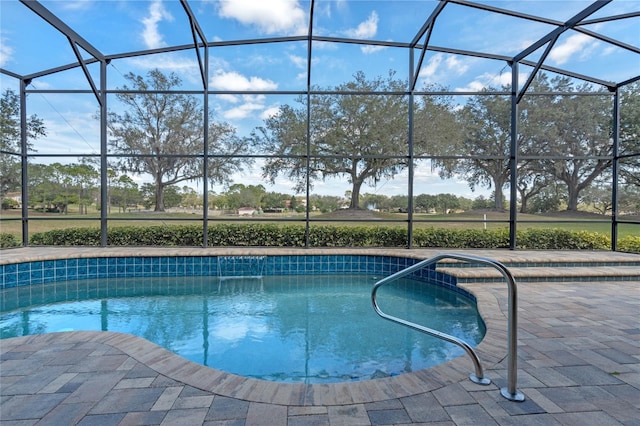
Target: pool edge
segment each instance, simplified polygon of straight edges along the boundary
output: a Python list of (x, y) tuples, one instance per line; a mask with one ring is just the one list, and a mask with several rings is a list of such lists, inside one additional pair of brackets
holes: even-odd
[[(466, 355), (427, 369), (392, 377), (354, 382), (344, 382), (325, 384), (292, 384), (271, 382), (243, 377), (204, 366), (190, 361), (140, 337), (123, 333), (96, 331), (75, 331), (26, 336), (4, 339), (0, 353), (23, 343), (36, 344), (61, 341), (72, 343), (91, 341), (108, 345), (119, 350), (162, 375), (185, 384), (220, 395), (256, 402), (284, 405), (323, 406), (373, 402), (425, 393), (464, 380), (473, 372), (472, 362)], [(134, 256), (204, 256), (273, 254), (282, 255), (346, 254), (369, 255), (378, 255), (421, 259), (429, 257), (441, 250), (355, 249), (300, 249), (244, 248), (187, 249), (181, 248), (132, 248), (124, 249), (69, 248), (69, 250), (53, 250), (43, 254), (17, 249), (9, 259), (4, 255), (1, 263), (24, 262), (68, 258)], [(495, 297), (482, 289), (482, 285), (466, 284), (459, 286), (476, 296), (478, 309), (486, 325), (486, 335), (475, 349), (486, 372), (506, 357), (506, 320)], [(479, 386), (468, 380), (469, 386)]]

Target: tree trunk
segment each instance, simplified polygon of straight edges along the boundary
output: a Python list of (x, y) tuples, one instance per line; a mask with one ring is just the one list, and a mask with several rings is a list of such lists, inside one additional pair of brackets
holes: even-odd
[(576, 186), (572, 185), (567, 185), (568, 193), (568, 202), (567, 211), (577, 212), (578, 208), (578, 201), (579, 191)]
[(598, 161), (596, 165), (588, 176), (580, 182), (577, 170), (572, 173), (569, 178), (564, 180), (567, 185), (568, 195), (568, 204), (567, 211), (578, 212), (578, 201), (580, 192), (586, 188), (609, 166), (610, 162), (606, 161)]
[(494, 193), (495, 203), (495, 207), (497, 210), (501, 210), (504, 208), (503, 201), (503, 187), (502, 182), (497, 182), (496, 180), (495, 185)]
[(361, 188), (362, 182), (362, 181), (354, 179), (353, 181), (352, 188), (351, 199), (349, 208), (352, 209), (358, 209), (359, 207), (359, 196)]
[(520, 213), (527, 213), (527, 208), (528, 196), (527, 196), (522, 193), (521, 194), (520, 200), (521, 202)]
[(158, 182), (156, 182), (155, 189), (155, 207), (154, 211), (159, 212), (164, 212), (165, 210), (163, 195), (163, 186)]

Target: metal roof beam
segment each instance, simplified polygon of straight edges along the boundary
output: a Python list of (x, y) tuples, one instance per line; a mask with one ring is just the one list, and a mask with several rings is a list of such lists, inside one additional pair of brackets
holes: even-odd
[(589, 30), (583, 28), (575, 27), (573, 31), (579, 32), (592, 37), (608, 43), (621, 48), (631, 51), (631, 52), (640, 54), (640, 48), (624, 43), (620, 41)]
[(449, 2), (468, 7), (486, 11), (510, 16), (547, 24), (556, 26), (563, 25), (563, 22), (537, 16), (514, 11), (500, 8), (492, 6), (485, 4), (462, 0), (448, 0)]
[(632, 12), (624, 14), (608, 16), (586, 20), (584, 20), (577, 24), (577, 26), (591, 25), (594, 24), (613, 21), (618, 20), (631, 18), (636, 17), (640, 17), (640, 11), (635, 11), (637, 12)]
[[(503, 61), (508, 63), (512, 63), (512, 58), (505, 55), (489, 54), (481, 52), (457, 49), (431, 45), (427, 47), (427, 50), (438, 52), (495, 60)], [(542, 64), (540, 68), (548, 71), (593, 83), (609, 87), (616, 85), (610, 81), (604, 80), (559, 68)], [(314, 40), (359, 44), (367, 44), (366, 40), (357, 40), (337, 38), (321, 36), (314, 36)], [(521, 60), (520, 63), (528, 66), (535, 67), (538, 62), (527, 60)], [(394, 43), (392, 45), (398, 47), (410, 47), (408, 44)], [(380, 42), (369, 44), (386, 45), (390, 45), (387, 43)], [(417, 45), (416, 48), (421, 48), (421, 45)]]
[(303, 35), (299, 36), (295, 36), (275, 37), (269, 38), (249, 39), (239, 40), (223, 41), (209, 42), (207, 43), (209, 47), (218, 46), (230, 46), (243, 45), (272, 43), (283, 42), (306, 41), (308, 40), (308, 35)]
[(22, 76), (13, 72), (10, 71), (3, 68), (0, 68), (0, 74), (3, 74), (20, 80), (26, 79)]
[(441, 0), (433, 11), (411, 43), (412, 48), (416, 48), (415, 47), (422, 36), (425, 35), (425, 39), (421, 49), (421, 53), (415, 70), (413, 70), (411, 77), (412, 81), (410, 83), (410, 90), (413, 91), (417, 83), (417, 78), (423, 63), (435, 22), (437, 18), (447, 4), (448, 0)]
[(70, 44), (77, 59), (88, 82), (91, 87), (91, 89), (95, 96), (97, 100), (99, 105), (102, 106), (102, 102), (99, 91), (96, 86), (90, 73), (89, 72), (84, 60), (81, 55), (76, 43), (70, 38), (68, 38)]
[(637, 76), (624, 81), (617, 84), (616, 87), (622, 87), (640, 80), (640, 75)]
[(180, 0), (183, 7), (189, 18), (189, 19), (200, 38), (203, 43), (206, 43), (207, 39), (205, 34), (200, 25), (188, 3), (187, 0)]
[(558, 38), (561, 34), (577, 25), (580, 22), (613, 0), (598, 0), (583, 10), (567, 21), (561, 26), (558, 27), (531, 45), (513, 58), (513, 62), (519, 62), (530, 54), (551, 41)]
[(412, 80), (410, 83), (410, 89), (412, 92), (415, 88), (420, 70), (424, 61), (425, 56), (428, 49), (428, 45), (432, 31), (433, 27), (429, 27), (429, 28), (425, 37), (425, 41), (422, 46), (420, 56), (417, 63), (416, 67), (411, 76)]
[(105, 56), (96, 48), (72, 29), (66, 24), (37, 1), (35, 0), (19, 0), (23, 4), (71, 40), (81, 47), (95, 58), (101, 61), (105, 61)]
[(319, 41), (332, 42), (350, 44), (362, 44), (378, 46), (393, 47), (402, 47), (404, 48), (411, 47), (410, 43), (405, 42), (383, 41), (378, 40), (358, 39), (347, 38), (339, 37), (325, 36), (315, 35), (312, 40)]
[[(502, 61), (507, 62), (511, 62), (511, 58), (504, 55), (485, 54), (487, 53), (440, 47), (431, 45), (427, 50), (438, 52)], [(541, 69), (579, 79), (608, 87), (614, 87), (615, 83), (603, 80), (577, 73), (543, 64)], [(146, 55), (161, 52), (167, 52), (191, 49), (193, 45), (183, 45), (170, 48), (156, 49), (145, 51), (140, 51), (109, 55), (106, 58), (107, 62), (112, 60)], [(64, 71), (78, 67), (79, 63), (73, 63), (45, 70), (40, 72), (22, 76), (0, 68), (1, 73), (21, 79), (29, 80)], [(316, 41), (350, 42), (338, 39), (316, 36), (311, 37)], [(528, 66), (535, 67), (536, 61), (522, 60), (520, 63)], [(228, 41), (224, 45), (245, 44), (235, 41)], [(88, 64), (97, 62), (97, 59), (89, 59), (84, 62)], [(408, 43), (397, 47), (402, 47), (409, 48)], [(295, 41), (301, 41), (297, 36)], [(308, 39), (306, 35), (302, 40)], [(363, 41), (357, 44), (364, 44)]]
[(207, 41), (206, 37), (190, 7), (186, 0), (180, 0), (184, 10), (187, 15), (190, 22), (190, 25), (198, 62), (203, 86), (206, 90), (208, 87), (208, 79), (205, 73), (205, 68), (202, 57), (201, 58), (199, 43), (197, 38), (199, 37), (205, 49), (207, 49)]
[[(516, 104), (519, 103), (525, 93), (535, 77), (535, 76), (541, 67), (544, 63), (546, 59), (556, 42), (560, 34), (557, 34), (548, 44), (546, 49), (541, 57), (537, 62), (533, 70), (524, 84), (521, 90), (516, 95), (515, 100)], [(512, 89), (515, 93), (517, 91), (517, 87)]]
[(436, 6), (429, 17), (425, 22), (419, 31), (416, 35), (411, 42), (411, 48), (415, 47), (424, 34), (433, 27), (434, 24), (437, 17), (445, 7), (449, 0), (441, 0)]
[(310, 5), (309, 21), (308, 34), (307, 57), (307, 90), (310, 90), (311, 86), (311, 75), (312, 53), (313, 29), (313, 18), (314, 12), (315, 0), (311, 0)]
[[(585, 81), (591, 83), (598, 84), (609, 88), (611, 87), (615, 87), (616, 84), (614, 82), (600, 79), (590, 76), (579, 73), (572, 72), (567, 70), (542, 64), (540, 69), (569, 77), (574, 78)], [(523, 60), (519, 64), (535, 67), (537, 62), (533, 61)]]
[[(25, 79), (34, 79), (53, 74), (65, 71), (76, 68), (81, 65), (77, 63), (72, 63), (57, 67), (30, 74), (24, 76)], [(91, 58), (85, 61), (85, 64), (90, 64), (100, 62), (96, 59)]]
[(579, 13), (574, 16), (563, 25), (558, 27), (552, 31), (515, 57), (513, 63), (518, 63), (531, 53), (543, 46), (544, 44), (548, 44), (546, 48), (539, 60), (535, 63), (534, 68), (523, 86), (516, 95), (515, 102), (519, 103), (531, 84), (537, 73), (542, 67), (545, 61), (559, 37), (567, 30), (573, 28), (586, 17), (594, 13), (612, 0), (605, 0), (603, 1), (596, 1)]
[[(113, 60), (163, 53), (175, 52), (193, 49), (193, 44), (188, 44), (138, 51), (134, 51), (108, 55), (104, 56), (107, 62)], [(296, 37), (289, 37), (269, 39), (245, 40), (240, 40), (217, 42), (208, 42), (207, 47), (218, 46), (227, 46), (251, 44), (269, 43), (274, 42), (301, 41), (306, 41), (308, 36)], [(24, 78), (36, 78), (64, 71), (78, 67), (79, 63), (73, 63), (52, 68), (24, 76)], [(87, 59), (84, 63), (89, 64), (97, 62), (97, 59)]]

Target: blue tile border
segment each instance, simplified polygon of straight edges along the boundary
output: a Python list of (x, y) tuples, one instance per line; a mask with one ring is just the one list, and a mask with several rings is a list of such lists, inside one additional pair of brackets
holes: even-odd
[[(385, 277), (421, 261), (420, 259), (377, 255), (341, 255), (288, 255), (266, 256), (204, 256), (108, 257), (74, 258), (0, 265), (0, 290), (19, 286), (36, 285), (61, 281), (101, 278), (205, 276), (222, 276), (229, 277), (240, 276), (349, 274), (360, 273)], [(408, 278), (431, 283), (451, 289), (475, 301), (475, 297), (467, 291), (457, 286), (457, 279), (453, 276), (435, 271), (435, 266), (431, 265), (409, 275)]]

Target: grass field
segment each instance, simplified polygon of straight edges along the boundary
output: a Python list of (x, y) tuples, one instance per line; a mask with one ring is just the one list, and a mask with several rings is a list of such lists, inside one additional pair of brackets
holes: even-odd
[[(610, 217), (586, 213), (569, 214), (567, 211), (548, 216), (523, 214), (518, 215), (517, 229), (538, 228), (555, 228), (569, 230), (578, 230), (610, 235), (611, 231)], [(508, 227), (509, 212), (491, 212), (469, 212), (445, 215), (414, 214), (414, 227), (466, 228), (471, 229), (492, 229)], [(335, 224), (358, 226), (406, 226), (407, 214), (397, 213), (381, 213), (365, 211), (339, 211), (329, 214), (315, 214), (311, 215), (312, 225)], [(161, 213), (142, 212), (112, 214), (108, 216), (108, 227), (183, 224), (200, 224), (202, 216), (188, 213)], [(90, 213), (85, 215), (29, 212), (29, 234), (43, 232), (53, 229), (61, 229), (77, 227), (100, 227), (100, 213)], [(261, 215), (250, 218), (241, 218), (237, 216), (211, 216), (210, 219), (224, 223), (253, 222), (257, 220), (262, 222), (295, 223), (304, 223), (305, 214), (287, 214)], [(0, 232), (7, 233), (20, 237), (22, 228), (20, 210), (3, 210), (0, 215)], [(619, 238), (629, 235), (640, 236), (640, 225), (628, 224), (620, 224), (618, 230)]]

